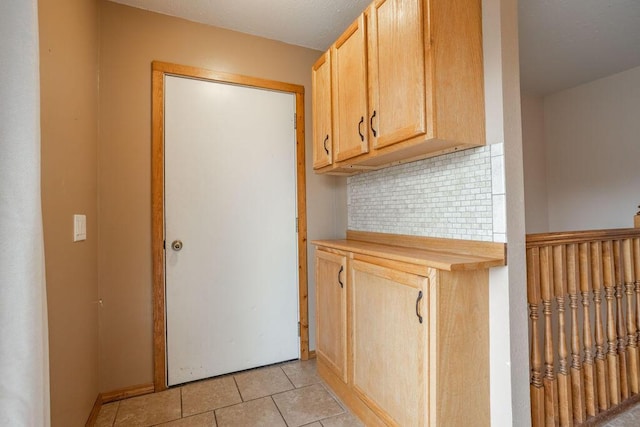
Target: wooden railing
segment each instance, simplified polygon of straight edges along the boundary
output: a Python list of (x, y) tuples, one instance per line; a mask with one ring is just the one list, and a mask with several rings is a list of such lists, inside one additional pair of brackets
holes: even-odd
[(532, 426), (569, 426), (582, 424), (604, 412), (615, 408), (640, 392), (639, 342), (640, 338), (640, 228), (580, 232), (536, 234), (527, 236), (527, 272), (530, 327), (530, 382)]

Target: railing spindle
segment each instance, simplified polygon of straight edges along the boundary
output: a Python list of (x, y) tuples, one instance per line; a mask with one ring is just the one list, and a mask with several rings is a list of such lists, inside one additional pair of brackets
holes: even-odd
[(591, 245), (591, 264), (595, 311), (596, 335), (596, 367), (598, 398), (598, 406), (600, 411), (608, 410), (610, 403), (610, 399), (606, 365), (605, 349), (604, 344), (605, 340), (602, 316), (602, 255), (600, 242), (593, 242)]
[(554, 356), (553, 339), (552, 316), (552, 299), (553, 295), (552, 290), (552, 252), (550, 247), (543, 247), (540, 251), (540, 273), (541, 293), (543, 305), (543, 311), (545, 322), (544, 347), (545, 358), (545, 374), (543, 379), (545, 399), (545, 425), (550, 425), (554, 426), (559, 424), (558, 399), (557, 383), (554, 368)]
[(623, 298), (624, 294), (622, 258), (621, 249), (621, 243), (619, 239), (612, 242), (614, 259), (614, 277), (616, 304), (616, 324), (618, 351), (618, 362), (620, 382), (621, 401), (626, 400), (629, 396), (629, 384), (627, 358), (627, 330), (623, 307), (624, 307)]
[(568, 351), (566, 339), (565, 304), (565, 296), (567, 292), (566, 261), (566, 247), (563, 245), (553, 247), (553, 276), (554, 292), (558, 309), (558, 372), (557, 376), (558, 388), (559, 410), (560, 426), (573, 426), (573, 415), (570, 379), (568, 365)]
[(579, 264), (580, 288), (582, 297), (583, 313), (584, 360), (583, 366), (584, 376), (585, 404), (587, 416), (592, 417), (597, 414), (596, 391), (596, 384), (591, 323), (590, 306), (591, 277), (590, 272), (590, 258), (589, 243), (579, 243)]
[(603, 281), (605, 289), (605, 295), (607, 306), (607, 362), (611, 405), (618, 405), (621, 401), (621, 396), (619, 370), (619, 363), (617, 349), (617, 333), (614, 303), (615, 293), (613, 255), (613, 251), (611, 241), (604, 241), (602, 244), (602, 251)]
[(578, 291), (579, 275), (577, 245), (569, 243), (566, 248), (567, 289), (569, 294), (571, 314), (571, 368), (570, 372), (571, 380), (571, 388), (573, 411), (573, 419), (578, 423), (582, 423), (586, 420), (585, 393), (583, 382), (582, 362), (580, 353), (581, 349), (581, 341), (578, 317)]
[(544, 404), (545, 400), (542, 376), (542, 356), (540, 348), (540, 341), (538, 320), (539, 318), (539, 305), (541, 300), (540, 283), (540, 269), (539, 248), (527, 249), (527, 293), (529, 308), (531, 339), (530, 355), (531, 371), (530, 383), (532, 427), (542, 427), (545, 425), (544, 420)]
[(636, 314), (634, 310), (634, 287), (633, 260), (632, 243), (631, 239), (624, 239), (622, 245), (624, 272), (625, 291), (626, 297), (627, 323), (628, 356), (629, 378), (629, 384), (631, 393), (635, 395), (639, 393), (639, 366), (637, 341)]
[[(635, 280), (634, 282), (635, 286), (636, 318), (636, 342), (640, 344), (640, 238), (633, 238), (633, 265)], [(640, 366), (640, 360), (639, 361), (639, 368)]]

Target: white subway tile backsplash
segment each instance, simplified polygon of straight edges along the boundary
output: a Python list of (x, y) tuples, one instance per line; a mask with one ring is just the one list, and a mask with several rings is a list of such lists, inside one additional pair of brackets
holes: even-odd
[[(384, 169), (364, 173), (348, 178), (348, 227), (353, 230), (489, 241), (503, 241), (506, 228), (504, 210), (504, 180), (502, 144), (494, 144)], [(502, 194), (501, 198), (496, 199), (495, 194)]]

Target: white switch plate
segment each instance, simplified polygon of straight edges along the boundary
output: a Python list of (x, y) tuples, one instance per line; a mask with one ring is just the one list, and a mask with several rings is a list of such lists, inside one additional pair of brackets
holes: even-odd
[(86, 215), (82, 215), (76, 214), (74, 217), (74, 231), (73, 240), (74, 242), (86, 240)]

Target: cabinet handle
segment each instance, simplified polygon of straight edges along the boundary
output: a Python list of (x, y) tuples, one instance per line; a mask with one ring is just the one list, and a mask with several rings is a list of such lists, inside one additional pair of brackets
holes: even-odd
[(416, 314), (419, 320), (419, 323), (423, 323), (423, 318), (420, 312), (420, 301), (422, 300), (423, 296), (423, 292), (421, 291), (420, 290), (416, 301)]
[(327, 144), (329, 137), (329, 135), (327, 134), (324, 140), (323, 145), (325, 151), (328, 156), (329, 152), (329, 151), (326, 144)]
[(370, 119), (370, 126), (374, 137), (378, 136), (377, 135), (377, 132), (373, 126), (373, 120), (376, 116), (376, 109), (375, 111), (374, 109), (373, 114)]
[(363, 140), (364, 142), (364, 136), (362, 132), (362, 125), (364, 122), (364, 118), (365, 117), (361, 116), (361, 119), (358, 125), (358, 132), (362, 142)]
[(344, 285), (342, 281), (341, 280), (341, 274), (344, 270), (344, 266), (341, 266), (339, 271), (338, 274), (338, 281), (342, 289), (343, 287), (344, 289)]

